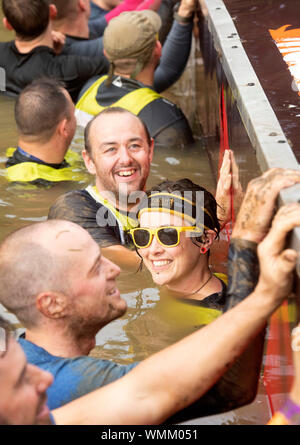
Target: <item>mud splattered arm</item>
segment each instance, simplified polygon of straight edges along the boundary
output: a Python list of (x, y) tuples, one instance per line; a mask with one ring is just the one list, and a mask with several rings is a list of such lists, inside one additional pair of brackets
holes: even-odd
[[(257, 283), (259, 274), (259, 266), (257, 254), (257, 246), (265, 237), (269, 230), (276, 207), (276, 200), (280, 190), (300, 182), (300, 172), (292, 170), (272, 169), (249, 183), (233, 232), (229, 253), (228, 273), (229, 277), (227, 300), (225, 311), (231, 309), (247, 297), (254, 289)], [(210, 390), (195, 403), (170, 419), (170, 423), (181, 422), (188, 419), (225, 412), (252, 402), (256, 395), (262, 359), (265, 333), (265, 329), (263, 329), (239, 358), (234, 363), (231, 367)], [(284, 208), (280, 214), (287, 212)]]
[(268, 171), (248, 184), (247, 190), (238, 215), (236, 223), (233, 230), (232, 239), (230, 244), (228, 260), (228, 275), (229, 279), (227, 295), (227, 301), (225, 310), (232, 308), (250, 294), (257, 284), (259, 273), (257, 254), (257, 246), (264, 238), (268, 232), (276, 209), (276, 200), (280, 191), (284, 188), (294, 185), (300, 182), (300, 172), (293, 170), (276, 168)]

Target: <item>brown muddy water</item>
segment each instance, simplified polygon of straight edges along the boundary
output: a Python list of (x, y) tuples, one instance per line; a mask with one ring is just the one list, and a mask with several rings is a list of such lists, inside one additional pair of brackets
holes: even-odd
[[(160, 290), (153, 283), (150, 275), (145, 271), (132, 275), (121, 273), (118, 283), (122, 296), (127, 301), (128, 311), (124, 316), (103, 329), (97, 336), (97, 345), (91, 354), (122, 363), (128, 363), (145, 358), (146, 356), (179, 339), (180, 336), (189, 332), (173, 332), (162, 341), (161, 334), (163, 327), (155, 332), (151, 332), (151, 342), (149, 342), (150, 334), (147, 330), (150, 322), (156, 323), (160, 318), (159, 310)], [(34, 222), (46, 220), (49, 208), (56, 198), (68, 190), (82, 188), (93, 182), (93, 178), (87, 174), (81, 183), (60, 183), (48, 189), (37, 189), (31, 186), (16, 186), (6, 182), (4, 166), (7, 147), (16, 147), (17, 137), (14, 119), (14, 100), (0, 94), (0, 228), (0, 240), (12, 231)], [(187, 151), (166, 150), (155, 153), (148, 184), (149, 187), (165, 179), (175, 179), (186, 177), (207, 188), (214, 194), (216, 181), (212, 174), (208, 156), (203, 144), (199, 141), (194, 148)], [(189, 64), (182, 78), (165, 95), (178, 103), (183, 109), (198, 134), (199, 127), (196, 112), (197, 101), (202, 98), (201, 83), (195, 76), (202, 75), (202, 61), (196, 45), (194, 43)], [(199, 424), (265, 424), (269, 417), (262, 385), (260, 385), (259, 395), (254, 403), (247, 407), (222, 415), (199, 419), (190, 423)], [(224, 233), (214, 249), (211, 258), (215, 271), (226, 272), (227, 239)], [(78, 130), (71, 145), (73, 150), (80, 153), (83, 146), (82, 133)], [(13, 39), (12, 34), (4, 30), (1, 24), (0, 29), (0, 41)], [(10, 313), (5, 315), (19, 327), (16, 320)], [(81, 167), (85, 171), (83, 161)]]

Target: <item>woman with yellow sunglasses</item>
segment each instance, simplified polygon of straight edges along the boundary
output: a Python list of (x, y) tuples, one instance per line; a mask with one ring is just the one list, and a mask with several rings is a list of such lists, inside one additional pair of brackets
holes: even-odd
[(220, 223), (217, 217), (217, 202), (211, 193), (187, 179), (182, 179), (174, 182), (166, 181), (152, 188), (140, 205), (138, 214), (139, 226), (130, 231), (135, 246), (145, 265), (150, 272), (155, 283), (166, 288), (169, 294), (188, 300), (202, 300), (219, 309), (223, 306), (226, 287), (225, 282), (212, 272), (209, 266), (209, 259), (210, 247), (219, 234), (220, 230)]

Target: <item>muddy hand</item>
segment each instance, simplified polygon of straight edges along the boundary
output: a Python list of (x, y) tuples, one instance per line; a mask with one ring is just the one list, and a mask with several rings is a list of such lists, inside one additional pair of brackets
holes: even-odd
[(53, 48), (55, 52), (57, 55), (60, 54), (65, 43), (66, 39), (65, 35), (62, 33), (58, 31), (52, 31)]
[(196, 11), (197, 7), (197, 0), (181, 0), (181, 2), (178, 10), (178, 14), (183, 17), (188, 17), (190, 16)]
[(300, 203), (293, 203), (281, 207), (275, 216), (272, 223), (271, 229), (262, 242), (258, 245), (258, 254), (260, 266), (260, 274), (258, 286), (267, 297), (277, 298), (279, 303), (291, 292), (293, 281), (293, 271), (297, 262), (298, 254), (294, 249), (285, 249), (286, 238), (288, 233), (296, 227), (300, 226)]
[(242, 187), (239, 180), (239, 172), (234, 156), (233, 152), (230, 150), (225, 150), (222, 163), (220, 170), (219, 178), (215, 197), (218, 204), (217, 215), (222, 227), (231, 220), (232, 211), (231, 207), (232, 203), (231, 197), (231, 193), (233, 193), (234, 206), (235, 210), (239, 207), (241, 203), (243, 198), (243, 194)]
[(300, 171), (286, 169), (274, 168), (266, 172), (261, 176), (249, 182), (233, 231), (232, 237), (244, 239), (258, 243), (263, 239), (268, 232), (275, 209), (276, 200), (280, 191), (284, 188), (292, 186), (300, 182)]

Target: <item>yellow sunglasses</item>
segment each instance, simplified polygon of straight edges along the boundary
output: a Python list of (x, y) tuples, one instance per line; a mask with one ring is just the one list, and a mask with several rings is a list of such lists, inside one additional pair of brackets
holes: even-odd
[(152, 242), (154, 235), (162, 246), (167, 247), (174, 247), (178, 245), (180, 241), (180, 232), (191, 232), (201, 234), (203, 233), (203, 230), (197, 227), (193, 226), (189, 227), (183, 226), (178, 227), (174, 226), (163, 226), (165, 227), (154, 228), (156, 229), (144, 228), (135, 228), (130, 230), (129, 232), (131, 235), (134, 243), (137, 248), (147, 248)]

